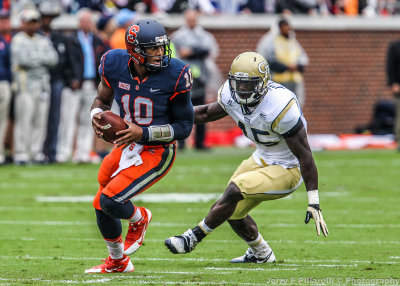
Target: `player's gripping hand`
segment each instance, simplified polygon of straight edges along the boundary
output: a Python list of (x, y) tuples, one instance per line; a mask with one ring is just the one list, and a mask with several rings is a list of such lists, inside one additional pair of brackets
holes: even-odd
[(309, 204), (307, 210), (305, 220), (305, 222), (307, 225), (311, 218), (315, 220), (317, 234), (320, 236), (321, 230), (325, 237), (329, 234), (328, 229), (322, 215), (321, 208), (320, 210), (319, 204)]
[(131, 143), (137, 142), (141, 140), (143, 135), (143, 129), (139, 126), (124, 119), (125, 122), (128, 126), (128, 128), (124, 130), (120, 131), (116, 133), (117, 135), (122, 136), (113, 142), (119, 147), (119, 146), (126, 145), (122, 148), (124, 148), (128, 147)]
[(100, 138), (102, 138), (103, 133), (102, 132), (102, 127), (99, 123), (100, 118), (101, 120), (101, 115), (103, 111), (99, 109), (95, 110), (94, 109), (91, 113), (92, 126), (94, 130), (96, 135)]

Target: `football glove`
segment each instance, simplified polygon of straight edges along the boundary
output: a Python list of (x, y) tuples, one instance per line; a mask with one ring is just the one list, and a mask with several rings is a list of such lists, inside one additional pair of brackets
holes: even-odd
[(317, 234), (320, 236), (321, 230), (325, 237), (329, 234), (326, 224), (323, 218), (321, 210), (319, 206), (319, 204), (309, 204), (307, 210), (305, 220), (305, 222), (307, 225), (311, 218), (315, 220)]

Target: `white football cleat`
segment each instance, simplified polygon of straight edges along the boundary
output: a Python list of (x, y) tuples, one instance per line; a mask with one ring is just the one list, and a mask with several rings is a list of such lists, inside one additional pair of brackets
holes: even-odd
[(271, 248), (268, 249), (270, 250), (265, 252), (267, 253), (263, 253), (255, 254), (251, 248), (248, 248), (245, 254), (242, 256), (235, 258), (230, 261), (232, 263), (274, 263), (275, 261), (275, 256)]
[(196, 237), (193, 232), (192, 229), (188, 229), (187, 231), (182, 234), (183, 235), (171, 237), (165, 240), (165, 244), (170, 251), (175, 254), (182, 254), (191, 252), (194, 249), (198, 242)]

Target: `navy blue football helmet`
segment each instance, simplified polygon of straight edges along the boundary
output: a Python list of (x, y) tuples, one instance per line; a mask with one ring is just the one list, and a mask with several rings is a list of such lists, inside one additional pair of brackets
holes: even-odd
[[(127, 30), (125, 36), (126, 49), (131, 56), (135, 63), (145, 65), (148, 70), (155, 71), (168, 66), (171, 58), (170, 40), (163, 25), (154, 20), (148, 19), (141, 19), (130, 26)], [(164, 54), (161, 58), (160, 64), (158, 65), (151, 64), (147, 61), (150, 55), (145, 52), (145, 48), (156, 47), (158, 46), (164, 46)]]

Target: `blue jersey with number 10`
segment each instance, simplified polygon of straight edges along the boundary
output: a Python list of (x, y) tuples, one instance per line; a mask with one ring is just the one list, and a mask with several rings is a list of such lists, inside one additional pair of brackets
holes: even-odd
[[(189, 90), (190, 91), (192, 87), (192, 74), (189, 66), (180, 60), (172, 58), (168, 67), (152, 73), (141, 81), (138, 77), (131, 75), (129, 68), (131, 58), (126, 50), (118, 49), (114, 49), (104, 54), (98, 70), (100, 74), (114, 91), (114, 98), (119, 105), (121, 117), (142, 127), (156, 125), (173, 124), (175, 117), (182, 119), (180, 114), (176, 114), (178, 110), (171, 108), (171, 104), (181, 96), (185, 96), (191, 107)], [(187, 118), (189, 121), (194, 119)]]

